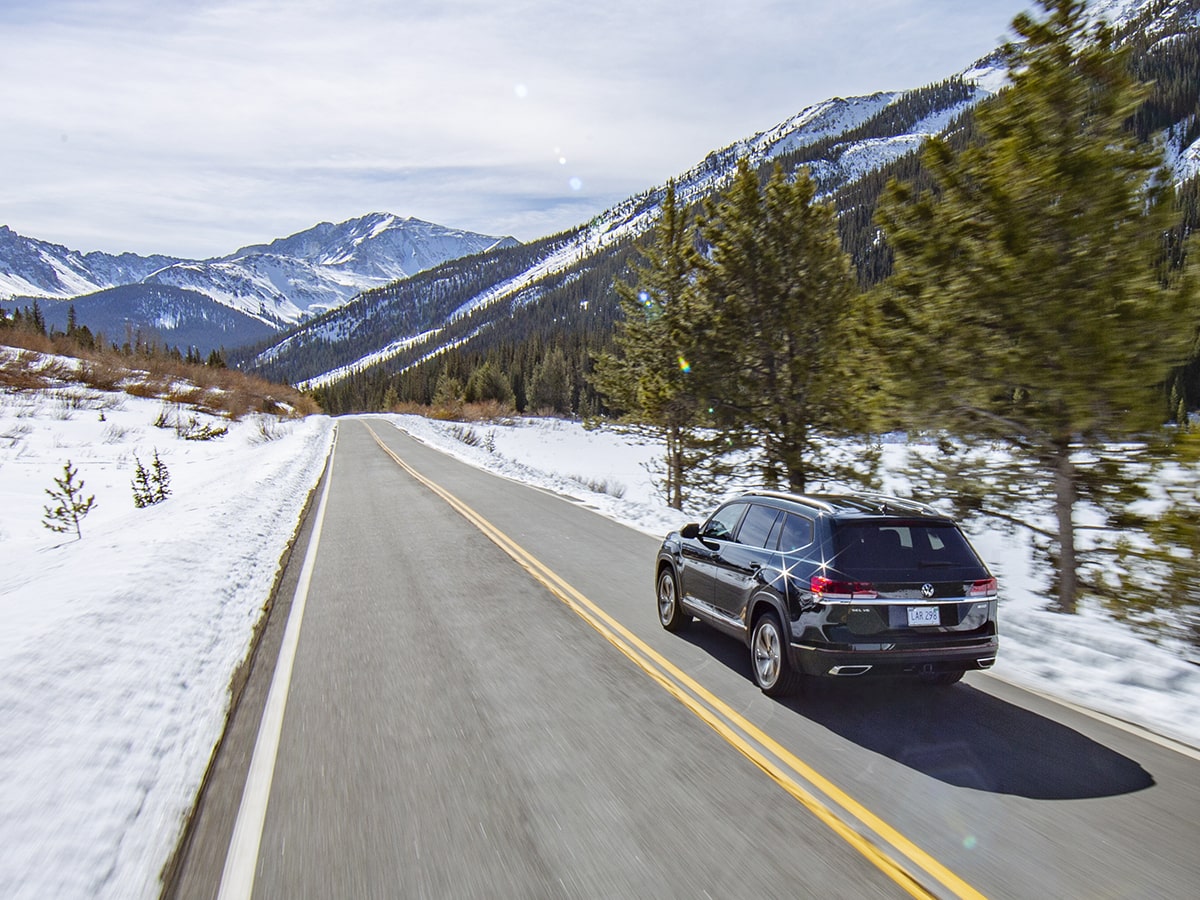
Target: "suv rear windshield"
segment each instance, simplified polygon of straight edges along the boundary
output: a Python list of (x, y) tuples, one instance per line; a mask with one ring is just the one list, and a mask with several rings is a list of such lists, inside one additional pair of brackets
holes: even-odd
[(924, 521), (879, 520), (839, 524), (834, 533), (835, 566), (839, 571), (856, 574), (884, 570), (959, 569), (966, 568), (978, 570), (984, 567), (963, 536), (953, 524)]

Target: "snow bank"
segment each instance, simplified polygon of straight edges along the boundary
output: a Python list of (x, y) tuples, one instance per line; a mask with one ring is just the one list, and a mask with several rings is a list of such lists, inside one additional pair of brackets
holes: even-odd
[[(225, 721), (231, 675), (244, 657), (283, 553), (324, 464), (333, 432), (327, 417), (281, 422), (270, 416), (230, 424), (199, 415), (212, 428), (231, 426), (225, 437), (193, 442), (152, 424), (165, 413), (162, 402), (66, 387), (55, 394), (0, 394), (0, 671), (0, 897), (157, 897), (159, 873), (172, 851)], [(45, 495), (69, 458), (97, 506), (82, 522), (82, 540), (48, 531), (41, 524)], [(131, 484), (136, 457), (148, 468), (156, 449), (169, 470), (171, 494), (164, 502), (141, 509), (134, 507)], [(190, 420), (192, 413), (167, 407), (166, 414)]]

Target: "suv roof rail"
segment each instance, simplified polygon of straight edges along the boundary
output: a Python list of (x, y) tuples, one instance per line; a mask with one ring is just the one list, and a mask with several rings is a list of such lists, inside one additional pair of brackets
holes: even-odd
[(750, 490), (745, 493), (749, 496), (757, 496), (784, 500), (814, 507), (822, 511), (832, 513), (837, 510), (833, 505), (822, 499), (812, 496), (778, 491), (764, 490)]
[(933, 515), (945, 517), (945, 513), (940, 511), (931, 505), (914, 499), (898, 498), (875, 493), (866, 495), (883, 502), (887, 502), (910, 507), (914, 507), (927, 513)]
[(919, 512), (923, 514), (945, 518), (947, 515), (928, 504), (912, 499), (902, 498), (877, 492), (860, 491), (842, 496), (849, 500), (856, 500), (879, 504), (880, 512), (886, 513), (890, 511), (901, 512)]
[(745, 496), (755, 496), (783, 500), (808, 506), (827, 513), (834, 513), (841, 509), (854, 508), (865, 512), (865, 504), (877, 505), (879, 513), (916, 513), (944, 518), (949, 517), (931, 505), (915, 500), (892, 496), (877, 492), (859, 491), (837, 494), (810, 495), (768, 490), (746, 490)]

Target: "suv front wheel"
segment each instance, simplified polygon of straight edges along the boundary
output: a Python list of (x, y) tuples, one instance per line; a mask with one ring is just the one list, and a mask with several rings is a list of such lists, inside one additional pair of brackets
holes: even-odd
[(676, 578), (670, 568), (664, 567), (660, 573), (657, 583), (657, 603), (659, 619), (664, 629), (671, 632), (678, 632), (689, 626), (692, 616), (681, 608)]
[(753, 675), (756, 682), (766, 696), (777, 697), (787, 694), (794, 688), (797, 678), (788, 656), (785, 636), (777, 616), (772, 611), (762, 615), (756, 622), (753, 628), (750, 647)]

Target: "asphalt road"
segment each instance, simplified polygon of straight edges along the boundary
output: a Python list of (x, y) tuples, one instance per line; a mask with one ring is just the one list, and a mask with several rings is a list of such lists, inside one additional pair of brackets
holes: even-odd
[[(954, 688), (843, 682), (780, 702), (763, 697), (751, 681), (747, 651), (699, 625), (679, 637), (662, 631), (655, 616), (652, 567), (658, 540), (609, 521), (577, 503), (480, 472), (422, 445), (380, 420), (343, 419), (339, 431), (325, 505), (309, 516), (241, 704), (235, 715), (166, 895), (187, 898), (217, 897), (230, 849), (257, 840), (246, 878), (225, 874), (225, 895), (267, 898), (474, 897), (850, 897), (955, 896), (1096, 898), (1194, 896), (1200, 882), (1200, 755), (1177, 750), (974, 672)], [(261, 826), (248, 827), (243, 791), (276, 661), (295, 586), (308, 584), (276, 751), (254, 764), (271, 775)], [(300, 570), (314, 523), (321, 529), (309, 572)]]

